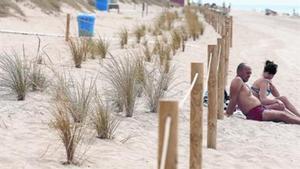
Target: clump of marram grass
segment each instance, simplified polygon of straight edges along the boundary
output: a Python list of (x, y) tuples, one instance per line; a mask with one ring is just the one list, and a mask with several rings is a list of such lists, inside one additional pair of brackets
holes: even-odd
[(163, 43), (157, 38), (156, 38), (152, 52), (154, 54), (159, 54), (159, 52), (161, 49), (163, 45)]
[(111, 105), (115, 112), (122, 112), (124, 107), (123, 104), (122, 98), (121, 97), (121, 93), (118, 93), (118, 90), (115, 88), (109, 88), (111, 89), (106, 89), (105, 91), (106, 99), (111, 102)]
[(128, 32), (127, 28), (123, 28), (119, 33), (120, 43), (121, 48), (123, 49), (125, 46), (126, 45), (128, 44)]
[(187, 7), (185, 10), (185, 15), (186, 23), (188, 30), (190, 36), (195, 40), (199, 38), (199, 36), (203, 34), (204, 28), (203, 24), (199, 21), (197, 13), (191, 9)]
[(68, 44), (71, 51), (71, 52), (73, 59), (76, 68), (81, 68), (81, 65), (84, 59), (84, 54), (87, 53), (83, 50), (86, 49), (82, 46), (84, 46), (80, 40), (72, 39), (70, 39)]
[(159, 101), (159, 99), (163, 97), (166, 91), (173, 81), (174, 79), (174, 70), (176, 69), (172, 69), (172, 71), (167, 72), (167, 73), (163, 71), (159, 68), (160, 69), (152, 70), (151, 72), (147, 71), (145, 71), (146, 73), (145, 80), (144, 89), (146, 100), (146, 102), (150, 112), (157, 112), (158, 105)]
[(158, 25), (154, 25), (153, 29), (152, 30), (152, 35), (155, 36), (162, 35), (162, 31), (159, 27)]
[(112, 55), (111, 54), (111, 58), (109, 61), (104, 67), (104, 76), (112, 88), (111, 92), (112, 91), (117, 93), (109, 93), (114, 96), (119, 96), (122, 105), (125, 109), (126, 117), (132, 117), (133, 115), (134, 107), (137, 95), (136, 80), (136, 59), (134, 55), (133, 54), (130, 54), (118, 59)]
[(168, 61), (171, 60), (171, 47), (169, 45), (165, 44), (161, 44), (161, 46), (159, 48), (158, 55), (160, 60), (160, 64), (163, 65)]
[(99, 55), (100, 55), (101, 58), (106, 58), (106, 56), (109, 50), (109, 45), (110, 45), (109, 41), (105, 39), (100, 36), (98, 40), (96, 42), (96, 49), (97, 47), (96, 51), (98, 52), (95, 52)]
[(87, 58), (96, 59), (96, 54), (97, 50), (96, 41), (92, 39), (87, 39), (86, 42), (87, 53), (84, 55), (86, 55), (85, 57)]
[(95, 91), (95, 82), (91, 80), (88, 86), (86, 86), (86, 79), (84, 78), (81, 83), (77, 81), (72, 79), (72, 76), (68, 81), (65, 76), (61, 76), (56, 87), (56, 100), (59, 100), (67, 105), (67, 110), (73, 119), (74, 122), (79, 122), (79, 123), (84, 121), (91, 110), (91, 102), (93, 98), (93, 95)]
[(58, 100), (56, 103), (52, 121), (50, 123), (50, 127), (54, 128), (56, 131), (64, 146), (66, 155), (66, 162), (63, 163), (66, 164), (79, 164), (77, 160), (78, 159), (76, 155), (78, 154), (78, 146), (82, 145), (83, 140), (86, 133), (85, 124), (86, 123), (75, 123), (70, 116), (68, 109), (69, 109), (69, 105), (61, 100)]
[(139, 43), (141, 42), (141, 38), (145, 36), (146, 32), (146, 28), (145, 25), (139, 25), (138, 27), (137, 25), (134, 31), (134, 34), (136, 38), (136, 42)]
[(173, 26), (174, 21), (178, 18), (178, 14), (177, 16), (176, 13), (168, 11), (164, 11), (166, 12), (162, 12), (158, 17), (155, 22), (156, 27), (160, 28), (162, 30), (171, 30)]
[(15, 51), (12, 55), (5, 53), (0, 55), (0, 69), (2, 70), (0, 76), (1, 83), (0, 84), (3, 87), (9, 89), (13, 93), (17, 95), (17, 100), (24, 100), (30, 86), (30, 81), (29, 77), (30, 71), (30, 67), (26, 61), (25, 57), (25, 53), (23, 49), (23, 60)]
[(143, 44), (143, 51), (146, 63), (147, 62), (151, 62), (151, 56), (152, 58), (151, 54), (152, 55), (150, 51), (149, 46), (147, 41), (146, 40)]
[(136, 76), (135, 74), (136, 80), (137, 96), (140, 97), (142, 96), (143, 88), (145, 77), (145, 65), (144, 58), (140, 56), (136, 56), (137, 60), (136, 58)]
[(171, 46), (173, 53), (174, 56), (176, 54), (176, 50), (180, 48), (181, 42), (182, 41), (180, 32), (177, 30), (172, 30), (171, 35)]
[(96, 99), (95, 108), (92, 115), (92, 121), (93, 125), (96, 130), (97, 134), (97, 137), (101, 139), (113, 139), (115, 133), (118, 127), (120, 122), (116, 117), (112, 116), (107, 104), (105, 105), (99, 97), (95, 97), (98, 99)]
[(40, 66), (36, 63), (32, 63), (31, 69), (29, 77), (31, 85), (33, 91), (42, 91), (47, 87), (48, 83), (47, 79), (45, 75)]
[(86, 61), (88, 57), (88, 56), (92, 50), (91, 51), (92, 47), (91, 49), (91, 43), (90, 39), (85, 38), (81, 38), (80, 40), (81, 46), (83, 53), (83, 61)]

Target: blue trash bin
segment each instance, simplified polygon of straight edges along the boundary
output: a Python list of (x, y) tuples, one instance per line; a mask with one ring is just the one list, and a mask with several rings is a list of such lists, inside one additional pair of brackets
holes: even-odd
[(82, 13), (77, 16), (78, 25), (79, 35), (80, 36), (85, 36), (92, 37), (94, 35), (94, 31), (95, 19), (96, 19), (95, 15)]
[(101, 11), (107, 11), (108, 7), (108, 0), (96, 0), (96, 8)]

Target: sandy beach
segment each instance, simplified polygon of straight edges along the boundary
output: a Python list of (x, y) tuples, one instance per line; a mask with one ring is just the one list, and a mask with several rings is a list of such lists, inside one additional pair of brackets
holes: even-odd
[[(25, 101), (16, 101), (14, 95), (7, 95), (6, 89), (0, 89), (0, 169), (63, 169), (67, 168), (86, 169), (152, 169), (157, 168), (158, 130), (158, 113), (147, 113), (143, 99), (138, 99), (133, 118), (127, 118), (120, 115), (121, 122), (114, 140), (104, 140), (93, 138), (91, 143), (86, 142), (82, 144), (89, 144), (85, 160), (81, 166), (65, 166), (60, 163), (65, 160), (64, 148), (54, 130), (48, 127), (51, 117), (52, 91), (49, 89), (43, 92), (29, 92)], [(264, 63), (266, 59), (272, 60), (279, 65), (277, 73), (273, 81), (279, 89), (281, 95), (287, 96), (296, 107), (300, 109), (298, 86), (300, 85), (300, 35), (300, 19), (283, 16), (266, 16), (261, 13), (240, 11), (232, 11), (233, 21), (233, 46), (230, 52), (228, 82), (235, 76), (236, 66), (241, 62), (248, 63), (252, 68), (252, 76), (249, 81), (249, 85), (262, 74)], [(218, 121), (217, 150), (206, 149), (207, 123), (207, 108), (204, 107), (203, 168), (208, 169), (295, 169), (300, 168), (300, 126), (269, 122), (259, 122), (246, 120), (235, 116)], [(159, 6), (149, 6), (149, 16), (141, 17), (141, 7), (128, 4), (121, 4), (121, 13), (96, 12), (95, 36), (101, 35), (111, 40), (111, 54), (120, 55), (124, 54), (124, 49), (120, 49), (116, 40), (119, 29), (125, 26), (131, 30), (136, 24), (149, 23), (163, 10)], [(189, 40), (186, 45), (186, 52), (177, 52), (172, 61), (177, 68), (176, 73), (177, 80), (182, 83), (168, 92), (166, 97), (180, 100), (188, 89), (190, 81), (190, 63), (194, 61), (207, 63), (207, 45), (216, 43), (219, 36), (210, 25), (204, 22), (204, 16), (200, 16), (205, 28), (204, 34), (196, 41)], [(0, 18), (0, 30), (31, 32), (60, 35), (64, 35), (65, 25), (65, 13), (58, 16), (49, 16), (37, 10), (24, 7), (25, 12), (28, 16), (26, 22), (14, 17)], [(89, 60), (84, 62), (81, 69), (74, 68), (69, 48), (63, 37), (56, 37), (40, 36), (42, 46), (48, 45), (44, 50), (51, 56), (52, 66), (58, 71), (69, 71), (74, 77), (79, 78), (85, 76), (92, 79), (101, 69), (97, 60)], [(189, 98), (179, 113), (178, 150), (178, 169), (185, 169), (189, 167)], [(0, 33), (0, 52), (15, 50), (20, 53), (24, 44), (28, 56), (35, 56), (38, 41), (36, 36)], [(77, 24), (75, 16), (78, 12), (66, 6), (63, 11), (71, 13), (71, 36), (77, 36)], [(129, 44), (134, 40), (134, 36), (130, 35)], [(49, 79), (54, 78), (53, 74), (49, 73)], [(101, 77), (97, 82), (101, 86)]]

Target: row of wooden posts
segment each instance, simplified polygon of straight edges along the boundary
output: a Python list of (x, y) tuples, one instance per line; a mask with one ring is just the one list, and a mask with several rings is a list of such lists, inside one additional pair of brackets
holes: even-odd
[[(217, 39), (217, 45), (208, 45), (208, 57), (207, 68), (209, 69), (208, 82), (208, 95), (209, 103), (208, 101), (207, 143), (207, 147), (215, 149), (217, 148), (217, 119), (224, 119), (224, 92), (227, 81), (230, 46), (232, 46), (232, 17), (225, 16), (222, 12), (218, 12), (207, 8), (201, 8), (201, 11), (205, 18), (206, 22), (210, 24), (214, 27), (215, 31), (219, 33), (221, 37)], [(177, 136), (179, 104), (177, 100), (160, 100), (159, 107), (159, 121), (158, 154), (158, 169), (177, 169)], [(196, 74), (199, 74), (191, 92), (190, 101), (190, 156), (189, 169), (202, 169), (202, 153), (203, 131), (203, 102), (204, 70), (204, 63), (191, 63), (191, 80), (192, 82)], [(164, 138), (165, 137), (166, 119), (171, 118), (169, 137), (166, 154), (166, 158), (162, 159)], [(165, 160), (164, 168), (160, 167), (162, 161), (160, 160)]]

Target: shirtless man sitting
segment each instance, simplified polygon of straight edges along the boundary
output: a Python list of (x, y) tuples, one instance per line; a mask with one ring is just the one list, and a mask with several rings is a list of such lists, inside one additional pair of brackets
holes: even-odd
[(226, 113), (228, 116), (232, 115), (236, 108), (237, 104), (239, 108), (247, 118), (247, 119), (261, 121), (267, 121), (284, 122), (290, 124), (300, 124), (300, 118), (296, 116), (292, 115), (287, 112), (283, 111), (267, 109), (262, 105), (258, 98), (253, 95), (250, 88), (246, 83), (249, 79), (251, 75), (251, 68), (244, 63), (240, 63), (237, 68), (237, 76), (232, 80), (230, 88), (230, 101)]

